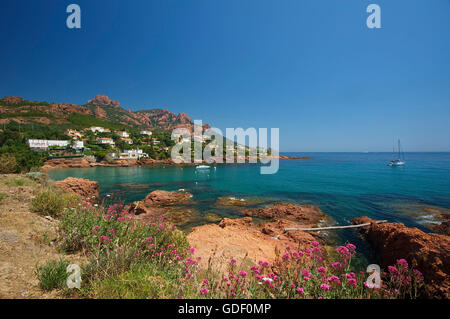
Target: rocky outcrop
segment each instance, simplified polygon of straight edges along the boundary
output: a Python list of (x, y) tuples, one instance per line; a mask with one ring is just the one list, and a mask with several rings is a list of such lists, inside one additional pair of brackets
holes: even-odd
[(429, 298), (443, 298), (448, 299), (450, 296), (450, 237), (445, 235), (432, 234), (428, 234), (416, 228), (409, 228), (401, 223), (389, 223), (375, 224), (373, 220), (367, 217), (353, 218), (353, 224), (369, 223), (373, 223), (369, 226), (360, 228), (360, 232), (369, 244), (371, 245), (379, 259), (380, 266), (385, 267), (396, 263), (396, 260), (403, 258), (407, 260), (409, 264), (420, 270), (423, 274), (425, 282), (425, 296)]
[(311, 157), (303, 156), (299, 157), (295, 156), (291, 156), (279, 155), (279, 159), (285, 160), (290, 159), (311, 159)]
[(95, 116), (99, 118), (105, 119), (107, 116), (107, 115), (106, 111), (102, 109), (102, 108), (97, 105), (94, 110), (94, 112), (93, 110)]
[(16, 96), (7, 96), (1, 99), (0, 99), (1, 101), (7, 104), (17, 104), (24, 101), (24, 99), (20, 97)]
[(97, 200), (99, 199), (99, 184), (95, 181), (91, 181), (87, 179), (69, 177), (63, 180), (55, 182), (55, 186), (65, 191), (73, 193), (83, 198), (87, 198)]
[(300, 206), (289, 203), (279, 203), (272, 205), (265, 208), (255, 209), (246, 209), (242, 211), (245, 215), (250, 216), (274, 219), (277, 220), (286, 220), (298, 223), (304, 225), (312, 224), (316, 224), (323, 220), (326, 216), (318, 207), (310, 205), (304, 205)]
[(211, 224), (195, 227), (187, 237), (190, 244), (196, 250), (195, 254), (202, 257), (200, 264), (201, 267), (207, 267), (209, 263), (220, 271), (225, 270), (228, 266), (231, 258), (235, 258), (240, 262), (245, 259), (249, 259), (253, 263), (257, 263), (258, 260), (273, 262), (277, 256), (277, 252), (283, 252), (288, 244), (293, 249), (303, 250), (310, 246), (312, 241), (316, 240), (313, 236), (305, 232), (300, 232), (295, 239), (283, 234), (277, 239), (273, 238), (272, 234), (268, 234), (261, 230), (261, 226), (253, 223), (250, 217), (234, 219), (225, 218), (218, 224)]
[(438, 224), (433, 224), (429, 226), (434, 232), (445, 235), (450, 236), (450, 221), (445, 221)]
[(161, 208), (169, 206), (180, 205), (189, 203), (192, 195), (188, 192), (180, 191), (173, 191), (173, 192), (161, 190), (157, 190), (148, 194), (142, 201), (138, 201), (134, 202), (126, 207), (127, 210), (132, 212), (137, 215), (144, 214), (148, 215), (161, 213)]
[(88, 161), (84, 158), (62, 158), (60, 159), (55, 159), (47, 160), (44, 164), (43, 169), (56, 168), (87, 168), (91, 166), (90, 162)]
[(109, 106), (120, 107), (120, 103), (118, 101), (112, 100), (107, 96), (105, 95), (96, 95), (94, 98), (88, 101), (88, 104), (99, 105), (105, 106)]

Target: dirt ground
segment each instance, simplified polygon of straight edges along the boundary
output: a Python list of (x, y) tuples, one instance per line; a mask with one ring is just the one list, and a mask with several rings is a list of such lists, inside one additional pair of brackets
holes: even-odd
[[(30, 212), (31, 200), (42, 186), (23, 175), (7, 174), (9, 175), (0, 175), (0, 298), (59, 298), (56, 292), (47, 293), (40, 289), (35, 273), (36, 269), (47, 261), (60, 259), (65, 256), (58, 252), (53, 242), (57, 237), (57, 220)], [(77, 260), (78, 256), (71, 256), (71, 259)]]

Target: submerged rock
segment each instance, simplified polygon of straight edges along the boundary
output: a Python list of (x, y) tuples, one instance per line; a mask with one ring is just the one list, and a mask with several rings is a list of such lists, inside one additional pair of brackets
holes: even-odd
[(289, 203), (279, 203), (272, 205), (265, 208), (253, 209), (246, 209), (242, 211), (245, 215), (250, 216), (256, 217), (267, 218), (278, 220), (280, 219), (292, 221), (303, 225), (308, 224), (317, 224), (327, 216), (318, 207), (310, 205), (296, 205)]
[(360, 228), (359, 231), (375, 251), (379, 258), (380, 266), (385, 267), (396, 263), (396, 260), (403, 258), (407, 260), (410, 265), (412, 265), (423, 273), (425, 284), (424, 292), (426, 297), (431, 298), (443, 298), (448, 299), (450, 296), (450, 237), (445, 235), (432, 234), (428, 234), (416, 228), (409, 228), (401, 223), (389, 223), (375, 224), (373, 220), (367, 217), (360, 217), (352, 220), (353, 224), (372, 223), (370, 226)]
[(219, 206), (246, 206), (248, 205), (248, 201), (242, 198), (231, 197), (223, 196), (224, 197), (219, 197), (216, 202), (216, 205)]
[(55, 186), (65, 191), (73, 193), (83, 198), (88, 198), (96, 200), (100, 199), (99, 198), (99, 185), (97, 181), (91, 181), (87, 179), (69, 177), (63, 180), (55, 182)]
[(217, 222), (221, 220), (223, 218), (218, 215), (214, 213), (208, 213), (203, 217), (209, 222)]

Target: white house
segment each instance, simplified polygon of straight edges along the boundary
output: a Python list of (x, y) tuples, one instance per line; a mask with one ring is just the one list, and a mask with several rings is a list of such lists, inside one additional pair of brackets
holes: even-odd
[(83, 149), (84, 147), (84, 142), (82, 141), (77, 141), (79, 140), (75, 141), (74, 141), (72, 145), (72, 148), (77, 149)]
[(65, 148), (69, 145), (69, 141), (63, 140), (45, 140), (33, 139), (29, 139), (27, 142), (28, 146), (32, 149), (41, 150), (45, 150), (51, 147)]
[(121, 140), (130, 145), (133, 144), (133, 140), (129, 138), (121, 138)]
[(75, 130), (74, 130), (69, 129), (65, 131), (65, 134), (68, 136), (73, 138), (74, 139), (80, 139), (82, 138), (82, 134), (79, 131)]
[(152, 132), (151, 131), (144, 130), (140, 131), (141, 136), (142, 135), (146, 135), (151, 136), (152, 134)]
[(97, 144), (104, 144), (115, 145), (115, 144), (112, 138), (108, 138), (102, 137), (104, 138), (97, 138)]
[(121, 136), (119, 137), (127, 138), (129, 137), (129, 133), (128, 133), (125, 131), (121, 131), (117, 132), (117, 135)]
[(97, 132), (104, 133), (102, 132), (107, 132), (110, 130), (106, 130), (106, 129), (102, 127), (98, 127), (92, 126), (94, 127), (91, 127), (88, 129), (95, 133)]
[(134, 149), (132, 150), (127, 150), (121, 153), (117, 154), (115, 153), (110, 153), (109, 155), (114, 158), (123, 159), (127, 160), (128, 159), (136, 159), (147, 158), (149, 154), (143, 153), (144, 152), (140, 149)]
[(155, 138), (152, 138), (152, 141), (153, 145), (157, 145), (160, 144), (160, 141)]

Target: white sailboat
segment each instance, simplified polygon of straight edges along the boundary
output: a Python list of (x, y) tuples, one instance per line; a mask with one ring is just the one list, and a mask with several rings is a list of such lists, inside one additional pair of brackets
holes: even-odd
[[(403, 154), (403, 160), (402, 157), (403, 152), (401, 150), (401, 143), (399, 138), (398, 143), (398, 159), (393, 159), (389, 164), (389, 166), (400, 166), (405, 165), (404, 156)], [(393, 153), (395, 153), (395, 150), (393, 150)]]
[(200, 165), (196, 166), (197, 171), (198, 170), (201, 170), (210, 169), (210, 166), (206, 165)]

